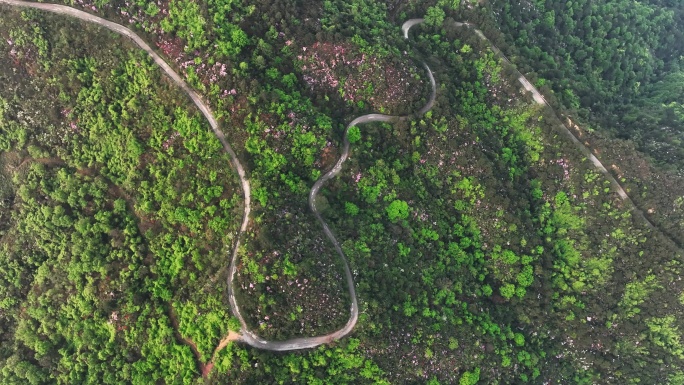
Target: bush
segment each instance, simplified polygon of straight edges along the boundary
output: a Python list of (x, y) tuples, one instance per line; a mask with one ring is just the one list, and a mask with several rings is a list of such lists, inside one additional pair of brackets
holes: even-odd
[(239, 320), (235, 317), (231, 317), (228, 321), (228, 328), (230, 331), (239, 332), (241, 329), (241, 325)]
[(348, 129), (347, 133), (347, 137), (350, 143), (355, 143), (357, 142), (361, 139), (361, 135), (360, 130), (357, 126), (353, 126)]
[(349, 202), (345, 202), (345, 212), (352, 217), (358, 215), (359, 211), (359, 209), (357, 205), (353, 203)]
[(409, 207), (407, 202), (400, 200), (394, 200), (386, 209), (389, 218), (393, 223), (400, 219), (404, 219), (408, 218), (408, 211)]
[(480, 368), (475, 368), (472, 372), (468, 371), (465, 372), (461, 377), (459, 381), (459, 385), (475, 385), (479, 381), (480, 373)]
[(512, 298), (515, 293), (515, 285), (508, 283), (500, 287), (500, 293), (504, 298), (508, 299)]

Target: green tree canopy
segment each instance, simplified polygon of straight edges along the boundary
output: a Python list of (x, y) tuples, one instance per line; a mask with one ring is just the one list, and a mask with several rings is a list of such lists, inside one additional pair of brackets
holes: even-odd
[(393, 223), (399, 220), (408, 218), (409, 208), (408, 203), (402, 200), (394, 200), (386, 209), (389, 218)]

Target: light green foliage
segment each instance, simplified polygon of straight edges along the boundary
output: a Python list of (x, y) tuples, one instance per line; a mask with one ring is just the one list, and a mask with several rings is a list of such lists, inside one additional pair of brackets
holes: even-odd
[(295, 158), (300, 161), (306, 166), (312, 166), (315, 160), (315, 156), (319, 155), (318, 152), (317, 139), (313, 132), (307, 132), (296, 136), (294, 142), (294, 146), (292, 152)]
[(354, 143), (358, 142), (361, 138), (361, 134), (360, 130), (358, 126), (354, 126), (349, 128), (347, 133), (347, 137), (350, 143)]
[[(249, 37), (236, 23), (240, 21), (238, 15), (243, 14), (235, 9), (237, 1), (231, 0), (210, 0), (208, 2), (210, 15), (213, 22), (213, 32), (217, 37), (214, 43), (219, 54), (232, 58), (240, 54), (243, 48), (249, 44)], [(245, 7), (245, 14), (251, 14), (253, 8)], [(228, 19), (230, 15), (234, 15), (231, 21)]]
[(241, 329), (241, 325), (239, 321), (236, 317), (230, 317), (230, 318), (228, 321), (227, 326), (230, 331), (239, 332)]
[(450, 350), (454, 350), (458, 349), (459, 345), (457, 338), (451, 337), (449, 339), (449, 344), (448, 346)]
[(525, 344), (525, 340), (524, 336), (520, 333), (515, 333), (514, 336), (514, 341), (517, 346), (524, 346)]
[(264, 188), (254, 188), (253, 191), (253, 196), (256, 201), (258, 201), (261, 206), (266, 206), (268, 202), (268, 193), (266, 189)]
[(382, 198), (386, 201), (396, 198), (396, 194), (389, 184), (397, 180), (398, 176), (396, 170), (390, 167), (382, 159), (378, 159), (368, 170), (359, 181), (358, 185), (360, 189), (361, 195), (367, 203), (375, 203), (382, 193), (387, 194)]
[(400, 200), (394, 200), (386, 209), (388, 217), (392, 222), (396, 222), (399, 220), (408, 218), (409, 211), (409, 207), (407, 202)]
[(478, 383), (480, 378), (480, 368), (476, 368), (472, 371), (467, 371), (461, 375), (460, 379), (459, 380), (459, 385), (474, 385)]
[(149, 2), (147, 5), (147, 7), (145, 9), (145, 13), (149, 16), (154, 17), (159, 14), (160, 10), (158, 6), (153, 2)]
[(667, 385), (684, 385), (684, 372), (680, 371), (677, 371), (669, 376), (668, 379)]
[(235, 361), (233, 343), (228, 343), (230, 344), (218, 352), (215, 358), (215, 370), (220, 373), (226, 373), (231, 370), (234, 362)]
[(487, 296), (488, 297), (492, 295), (493, 291), (493, 290), (490, 285), (483, 285), (482, 287), (482, 291), (483, 295)]
[(554, 208), (550, 222), (549, 221), (550, 231), (548, 228), (543, 231), (547, 232), (555, 230), (558, 235), (563, 235), (572, 230), (576, 230), (581, 228), (583, 224), (581, 217), (574, 213), (566, 192), (561, 191), (557, 193), (554, 199)]
[(9, 109), (9, 103), (4, 99), (0, 97), (0, 151), (6, 151), (12, 148), (23, 149), (28, 139), (28, 132), (23, 126), (14, 121), (6, 119), (5, 116)]
[[(244, 124), (249, 135), (244, 147), (252, 156), (255, 165), (253, 178), (261, 178), (265, 180), (279, 179), (295, 193), (307, 193), (308, 189), (304, 183), (303, 178), (309, 179), (317, 174), (313, 165), (315, 160), (319, 158), (326, 144), (326, 136), (332, 128), (332, 121), (329, 116), (315, 112), (310, 100), (297, 93), (286, 92), (278, 88), (270, 90), (274, 95), (273, 101), (263, 109), (280, 120), (278, 125), (271, 127), (257, 117), (249, 115), (244, 120)], [(288, 135), (288, 142), (274, 141), (274, 138), (264, 137), (264, 132), (273, 131)], [(279, 72), (269, 68), (268, 72), (277, 79)], [(295, 124), (290, 119), (296, 119), (299, 124)], [(287, 168), (290, 172), (283, 172)]]
[(37, 52), (38, 56), (36, 59), (41, 65), (43, 70), (49, 70), (51, 66), (48, 56), (48, 42), (46, 38), (44, 29), (39, 20), (35, 16), (24, 13), (22, 17), (30, 26), (28, 31), (21, 29), (13, 29), (9, 31), (9, 36), (15, 47), (20, 49), (19, 56), (33, 56), (32, 52)]
[(533, 270), (532, 266), (528, 265), (527, 265), (522, 268), (521, 272), (517, 275), (516, 279), (519, 286), (524, 288), (530, 286), (533, 280)]
[(485, 197), (483, 188), (481, 184), (473, 177), (466, 177), (455, 183), (456, 190), (452, 190), (452, 192), (459, 191), (463, 199), (471, 205), (475, 205), (478, 199), (482, 199)]
[(286, 256), (282, 263), (282, 274), (286, 276), (291, 279), (297, 276), (298, 274), (297, 268), (295, 264), (290, 261), (289, 256)]
[(198, 154), (202, 155), (216, 152), (222, 148), (220, 143), (216, 136), (205, 127), (199, 117), (191, 116), (183, 109), (177, 108), (174, 114), (174, 121), (172, 129), (178, 132), (183, 139), (183, 146), (192, 154)]
[(401, 257), (405, 257), (409, 255), (411, 250), (408, 246), (407, 248), (403, 243), (399, 242), (398, 244), (397, 242), (398, 252)]
[(437, 3), (438, 6), (447, 8), (448, 9), (455, 11), (455, 10), (459, 9), (461, 2), (460, 0), (438, 0)]
[(339, 383), (371, 383), (383, 385), (390, 384), (385, 378), (383, 371), (372, 361), (364, 358), (359, 349), (359, 339), (350, 338), (344, 346), (333, 348), (322, 346), (308, 354), (288, 354), (278, 359), (277, 365), (273, 368), (276, 372), (276, 376), (294, 382), (302, 382), (314, 384)]
[(639, 307), (653, 291), (661, 287), (658, 283), (655, 275), (647, 275), (643, 280), (634, 281), (627, 284), (622, 298), (618, 304), (620, 308), (624, 311), (627, 317), (632, 317), (641, 311)]
[[(112, 41), (111, 35), (84, 30), (69, 37), (119, 44), (115, 49), (93, 50), (80, 39), (79, 50), (56, 51), (66, 42), (48, 35), (54, 73), (32, 72), (31, 87), (36, 90), (20, 104), (1, 102), (0, 143), (12, 153), (13, 167), (1, 169), (0, 176), (9, 171), (16, 189), (11, 227), (12, 241), (7, 243), (4, 192), (0, 199), (0, 238), (0, 309), (18, 315), (20, 306), (27, 311), (20, 317), (0, 315), (1, 346), (25, 346), (31, 357), (47, 360), (35, 366), (24, 360), (8, 360), (5, 349), (0, 355), (0, 383), (193, 383), (198, 376), (197, 360), (208, 360), (227, 323), (226, 304), (216, 296), (217, 280), (210, 284), (205, 271), (217, 271), (221, 263), (215, 250), (225, 249), (224, 236), (232, 226), (232, 177), (220, 144), (182, 94), (161, 80), (160, 70), (142, 52), (127, 50), (128, 40)], [(196, 358), (188, 344), (178, 337), (179, 333), (192, 338), (203, 356)], [(174, 304), (178, 306), (179, 328), (175, 330), (167, 309)], [(68, 38), (68, 28), (58, 24), (60, 39)], [(44, 20), (45, 28), (55, 28), (54, 20)]]
[(433, 6), (428, 8), (424, 17), (424, 23), (429, 26), (433, 26), (437, 27), (441, 26), (444, 21), (446, 15), (444, 11), (441, 7), (437, 6)]
[(7, 123), (4, 116), (7, 110), (8, 106), (7, 101), (4, 99), (0, 97), (0, 127), (4, 129)]
[(684, 359), (684, 347), (681, 342), (681, 335), (679, 329), (675, 324), (676, 320), (674, 315), (670, 315), (662, 318), (650, 318), (646, 323), (649, 329), (649, 336), (656, 346), (658, 346), (679, 359)]
[(174, 349), (166, 349), (168, 342), (174, 340), (174, 332), (169, 320), (165, 315), (157, 313), (147, 307), (141, 312), (140, 317), (144, 322), (134, 326), (126, 334), (127, 339), (132, 340), (143, 337), (146, 330), (147, 335), (142, 344), (141, 352), (145, 359), (135, 362), (132, 366), (132, 372), (130, 376), (130, 383), (151, 383), (156, 381), (190, 383), (197, 375), (193, 354), (189, 346), (173, 343)]
[(488, 262), (488, 269), (494, 279), (502, 285), (500, 291), (504, 289), (508, 296), (509, 293), (511, 298), (514, 294), (521, 298), (525, 295), (527, 286), (528, 287), (532, 284), (534, 277), (534, 267), (530, 264), (534, 261), (533, 257), (525, 255), (520, 256), (511, 250), (507, 249), (503, 250), (498, 244), (493, 249)]
[(510, 283), (507, 283), (500, 287), (499, 291), (500, 291), (501, 296), (507, 299), (511, 299), (515, 294), (515, 285)]
[[(176, 279), (181, 270), (187, 262), (186, 257), (194, 254), (195, 259), (198, 253), (193, 239), (186, 236), (174, 237), (170, 234), (167, 234), (162, 237), (158, 237), (150, 246), (150, 249), (158, 259), (156, 268), (155, 269), (157, 273), (167, 278), (172, 282)], [(180, 210), (178, 216), (187, 214), (183, 211), (180, 215)], [(186, 220), (186, 218), (177, 218), (180, 220)], [(176, 218), (172, 220), (175, 222)]]
[(359, 211), (359, 209), (357, 205), (351, 202), (345, 202), (345, 212), (352, 217), (358, 215)]
[(541, 130), (538, 126), (532, 123), (532, 110), (504, 110), (502, 113), (502, 121), (505, 125), (505, 128), (502, 128), (503, 135), (510, 135), (509, 142), (522, 150), (521, 151), (524, 155), (524, 159), (527, 163), (532, 164), (539, 162), (541, 154), (544, 150), (544, 146), (542, 142)]
[(287, 89), (293, 89), (294, 87), (297, 82), (297, 77), (292, 73), (288, 73), (290, 74), (283, 75), (281, 79), (281, 84)]
[[(540, 214), (540, 221), (543, 225), (542, 233), (546, 235), (548, 240), (553, 240), (552, 250), (557, 257), (554, 261), (554, 285), (562, 291), (569, 291), (582, 292), (587, 285), (601, 282), (603, 274), (611, 268), (610, 260), (600, 258), (582, 260), (582, 255), (575, 240), (568, 234), (582, 234), (585, 220), (576, 213), (578, 209), (572, 206), (567, 194), (560, 190), (555, 196), (552, 202), (548, 202), (543, 205)], [(579, 266), (587, 265), (591, 267), (590, 274), (586, 274)], [(588, 282), (588, 277), (593, 276), (594, 272), (599, 275), (592, 282)]]
[(169, 3), (169, 11), (168, 15), (161, 23), (162, 28), (167, 32), (175, 32), (177, 36), (184, 39), (187, 43), (188, 50), (194, 50), (205, 46), (209, 43), (205, 35), (206, 21), (200, 11), (198, 3), (186, 0), (174, 0)]
[(178, 331), (183, 337), (191, 339), (195, 344), (201, 356), (202, 362), (208, 362), (212, 355), (214, 347), (217, 346), (220, 339), (227, 332), (226, 323), (228, 316), (224, 311), (215, 309), (220, 309), (220, 302), (216, 296), (208, 297), (204, 305), (200, 307), (192, 303), (174, 303), (173, 307), (178, 314)]
[[(76, 163), (85, 167), (104, 165), (104, 174), (115, 182), (130, 186), (143, 151), (143, 145), (128, 126), (126, 122), (130, 119), (130, 115), (139, 112), (141, 96), (149, 93), (152, 81), (150, 77), (153, 67), (149, 60), (131, 54), (127, 61), (107, 78), (101, 80), (97, 74), (97, 62), (87, 58), (70, 61), (71, 75), (77, 77), (89, 86), (81, 88), (78, 100), (73, 112), (78, 118), (78, 126), (82, 128), (78, 136), (88, 145), (72, 147), (69, 155)], [(103, 87), (110, 82), (115, 86)]]
[[(24, 305), (37, 311), (19, 321), (16, 338), (42, 356), (54, 349), (54, 345), (41, 342), (49, 340), (46, 334), (69, 341), (74, 350), (59, 350), (59, 371), (53, 373), (63, 382), (84, 382), (87, 375), (105, 376), (103, 367), (77, 365), (78, 361), (92, 362), (96, 360), (107, 361), (109, 368), (114, 368), (121, 382), (168, 380), (175, 378), (193, 379), (196, 374), (193, 357), (188, 347), (177, 345), (173, 340), (173, 331), (166, 317), (147, 306), (134, 311), (122, 302), (116, 310), (104, 311), (97, 306), (99, 287), (106, 285), (113, 287), (127, 287), (133, 272), (140, 270), (143, 256), (140, 234), (133, 218), (120, 203), (114, 204), (114, 212), (106, 210), (104, 199), (108, 186), (99, 178), (95, 180), (61, 169), (54, 174), (48, 174), (42, 166), (36, 164), (27, 175), (30, 181), (32, 172), (41, 176), (42, 186), (27, 184), (26, 188), (30, 194), (39, 189), (50, 199), (38, 204), (35, 200), (27, 199), (22, 210), (21, 228), (31, 233), (32, 249), (44, 255), (60, 255), (60, 260), (41, 257), (41, 267), (35, 276), (35, 288), (53, 286), (63, 277), (62, 284), (75, 293), (48, 317), (44, 317), (48, 304), (57, 301), (58, 292), (41, 289), (29, 295)], [(109, 348), (100, 350), (96, 359), (87, 353), (94, 345), (113, 346), (117, 332), (116, 327), (122, 327), (122, 337), (138, 342), (145, 359), (130, 365), (123, 359), (124, 350)], [(14, 266), (12, 254), (3, 253), (4, 265)], [(32, 252), (24, 260), (35, 265), (37, 255)], [(126, 321), (135, 312), (139, 319), (138, 323)], [(101, 262), (116, 259), (119, 267)], [(42, 377), (41, 370), (33, 370), (33, 376)], [(55, 319), (63, 325), (57, 330), (54, 325)], [(106, 241), (109, 234), (117, 236), (110, 242)], [(111, 315), (112, 311), (120, 315), (120, 319)], [(2, 301), (3, 307), (13, 304)], [(147, 324), (150, 319), (154, 319), (154, 324)], [(138, 338), (143, 332), (146, 338)], [(174, 349), (166, 349), (170, 344)]]

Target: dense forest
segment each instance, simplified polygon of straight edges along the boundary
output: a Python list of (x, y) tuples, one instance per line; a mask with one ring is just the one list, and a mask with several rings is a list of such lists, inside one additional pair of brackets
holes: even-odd
[(512, 40), (511, 54), (519, 57), (525, 68), (537, 72), (537, 84), (552, 89), (564, 106), (578, 111), (581, 117), (601, 126), (618, 137), (633, 139), (639, 147), (660, 164), (681, 170), (684, 160), (682, 141), (684, 119), (682, 79), (682, 57), (684, 53), (684, 9), (679, 1), (617, 1), (593, 2), (580, 0), (572, 2), (535, 1), (517, 4), (506, 1), (491, 1), (491, 7), (503, 33)]
[[(239, 232), (246, 203), (233, 160), (187, 93), (132, 41), (90, 22), (0, 3), (0, 384), (255, 384), (360, 384), (371, 383), (462, 384), (684, 384), (684, 252), (684, 155), (682, 148), (682, 5), (676, 1), (532, 2), (393, 1), (361, 0), (309, 3), (287, 0), (170, 0), (74, 0), (62, 2), (135, 30), (210, 106), (222, 132), (246, 170), (251, 188), (251, 212), (246, 233)], [(352, 272), (361, 315), (350, 335), (312, 349), (273, 353), (240, 341), (246, 330), (233, 313), (228, 294), (230, 256), (241, 235), (233, 287), (248, 330), (269, 341), (322, 335), (341, 328), (349, 317), (350, 300), (341, 260), (308, 206), (309, 190), (339, 159), (346, 134), (352, 150), (338, 177), (327, 182), (317, 199), (317, 207), (339, 240)], [(630, 205), (559, 128), (559, 118), (600, 158), (637, 206)], [(369, 123), (344, 130), (355, 117), (372, 112), (408, 116), (388, 123)], [(539, 104), (520, 86), (518, 70), (527, 76), (553, 108)], [(431, 110), (415, 116), (432, 92), (423, 62), (430, 67), (437, 83), (437, 99)], [(400, 25), (411, 17), (426, 18), (404, 38)]]
[(684, 188), (684, 73), (684, 5), (679, 1), (579, 1), (567, 2), (537, 1), (514, 3), (507, 1), (492, 0), (484, 8), (467, 11), (463, 17), (476, 21), (519, 68), (541, 89), (549, 101), (580, 125), (575, 128), (602, 156), (606, 163), (615, 165), (612, 170), (633, 192), (640, 205), (647, 208), (649, 217), (680, 244), (684, 244), (684, 213), (681, 207)]

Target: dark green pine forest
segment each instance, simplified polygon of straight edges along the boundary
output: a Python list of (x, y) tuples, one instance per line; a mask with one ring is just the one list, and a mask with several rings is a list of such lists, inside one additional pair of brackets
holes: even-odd
[[(677, 0), (529, 1), (426, 1), (160, 0), (69, 0), (61, 3), (131, 28), (172, 67), (209, 107), (244, 168), (251, 187), (251, 211), (246, 232), (240, 232), (246, 201), (235, 165), (196, 104), (134, 41), (99, 26), (66, 16), (0, 3), (0, 384), (684, 384), (684, 3)], [(349, 335), (311, 349), (273, 352), (244, 343), (245, 330), (231, 308), (227, 283), (232, 254), (239, 237), (233, 289), (248, 330), (268, 341), (323, 335), (341, 329), (349, 320), (350, 299), (343, 264), (309, 207), (309, 190), (341, 157), (346, 132), (352, 149), (338, 176), (325, 183), (315, 201), (349, 261), (359, 307), (358, 321)], [(630, 198), (626, 200), (560, 126), (564, 125), (595, 155)], [(344, 130), (355, 117), (370, 113), (408, 116), (388, 122), (373, 122)], [(434, 107), (422, 115), (415, 114), (431, 98), (426, 63), (437, 81)], [(537, 103), (518, 81), (523, 74), (543, 95), (549, 106)], [(404, 39), (401, 26), (408, 18), (424, 18)]]

